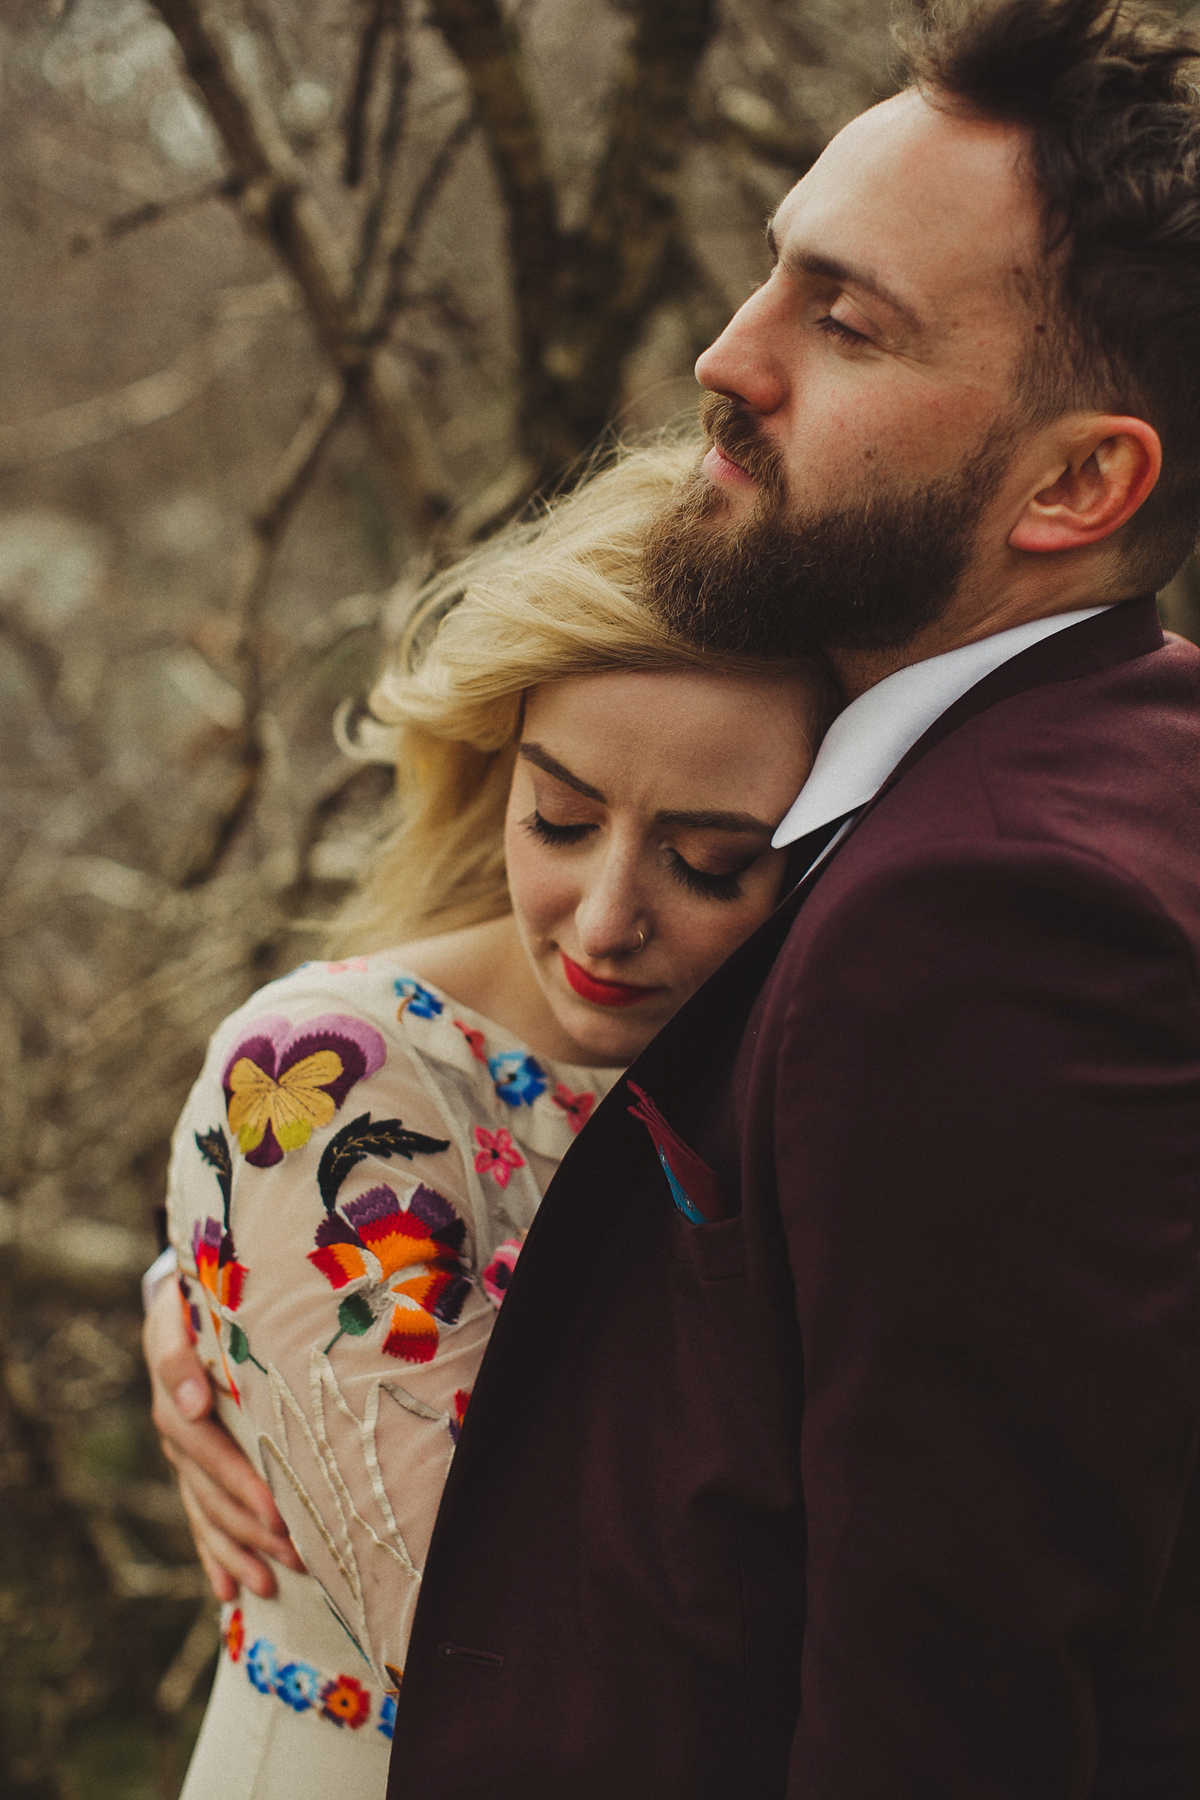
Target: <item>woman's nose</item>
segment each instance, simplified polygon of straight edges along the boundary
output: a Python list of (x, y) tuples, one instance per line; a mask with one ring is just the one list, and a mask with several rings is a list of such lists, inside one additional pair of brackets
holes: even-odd
[(650, 925), (633, 863), (614, 854), (596, 868), (577, 904), (575, 921), (580, 948), (590, 958), (598, 960), (635, 953), (650, 937)]
[(787, 388), (783, 355), (786, 348), (785, 327), (773, 281), (768, 281), (747, 299), (715, 342), (699, 356), (695, 366), (696, 380), (707, 389), (741, 400), (754, 413), (771, 414), (783, 403)]

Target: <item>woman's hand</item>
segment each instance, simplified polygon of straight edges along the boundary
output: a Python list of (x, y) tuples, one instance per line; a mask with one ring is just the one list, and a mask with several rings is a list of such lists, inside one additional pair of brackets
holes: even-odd
[(269, 1490), (221, 1424), (210, 1417), (213, 1395), (206, 1371), (188, 1341), (174, 1281), (164, 1281), (150, 1306), (143, 1330), (143, 1346), (152, 1384), (152, 1417), (161, 1437), (163, 1452), (176, 1470), (181, 1497), (198, 1555), (217, 1600), (233, 1601), (241, 1584), (265, 1599), (275, 1595), (275, 1577), (264, 1558), (269, 1557), (294, 1570), (303, 1571), (303, 1565), (291, 1543)]

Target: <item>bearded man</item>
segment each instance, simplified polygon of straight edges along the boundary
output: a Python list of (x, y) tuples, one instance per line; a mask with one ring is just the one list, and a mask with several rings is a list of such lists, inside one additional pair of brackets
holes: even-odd
[(848, 698), (775, 842), (791, 846), (796, 885), (779, 910), (675, 1017), (581, 1131), (530, 1230), (470, 1403), (427, 1565), (398, 1705), (390, 1800), (1197, 1800), (1200, 1795), (1200, 653), (1161, 634), (1153, 596), (1193, 547), (1200, 517), (1200, 111), (1187, 74), (1193, 46), (1113, 0), (977, 0), (932, 14), (910, 35), (911, 86), (846, 127), (780, 207), (770, 228), (776, 267), (698, 364), (711, 449), (648, 552), (646, 600), (697, 642), (779, 655), (823, 650)]
[(1183, 43), (1112, 0), (977, 0), (912, 34), (912, 86), (847, 126), (779, 208), (770, 228), (776, 267), (698, 364), (712, 445), (680, 507), (659, 525), (648, 564), (648, 600), (699, 642), (779, 654), (824, 648), (848, 697), (776, 842), (795, 844), (796, 891), (659, 1036), (582, 1133), (541, 1206), (499, 1317), (446, 1488), (400, 1694), (391, 1799), (791, 1800), (1182, 1800), (1200, 1795), (1200, 995), (1200, 654), (1160, 632), (1153, 596), (1193, 547), (1200, 511), (1200, 118)]

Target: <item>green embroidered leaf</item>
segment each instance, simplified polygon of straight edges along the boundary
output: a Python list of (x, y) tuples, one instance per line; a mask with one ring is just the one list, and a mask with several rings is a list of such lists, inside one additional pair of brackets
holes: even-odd
[(223, 1129), (219, 1125), (204, 1133), (194, 1133), (194, 1138), (198, 1151), (205, 1162), (214, 1168), (223, 1198), (224, 1222), (228, 1230), (232, 1179), (232, 1162), (230, 1148)]
[(398, 1155), (410, 1160), (418, 1152), (429, 1154), (448, 1150), (450, 1140), (440, 1140), (404, 1127), (400, 1118), (374, 1122), (368, 1112), (354, 1120), (337, 1133), (325, 1147), (318, 1169), (318, 1187), (326, 1210), (333, 1211), (339, 1189), (350, 1170), (369, 1155), (385, 1158)]
[(343, 1300), (338, 1309), (338, 1321), (342, 1330), (353, 1335), (364, 1335), (374, 1321), (372, 1311), (365, 1297), (360, 1294), (354, 1294)]
[(250, 1356), (250, 1350), (246, 1333), (238, 1324), (230, 1324), (229, 1353), (233, 1361), (239, 1365), (247, 1361)]

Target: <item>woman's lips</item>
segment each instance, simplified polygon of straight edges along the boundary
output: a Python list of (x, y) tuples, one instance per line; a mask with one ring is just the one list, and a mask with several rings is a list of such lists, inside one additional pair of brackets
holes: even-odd
[(560, 952), (565, 977), (572, 989), (584, 999), (604, 1006), (621, 1007), (632, 1005), (661, 990), (653, 987), (599, 980), (584, 970), (564, 952)]

